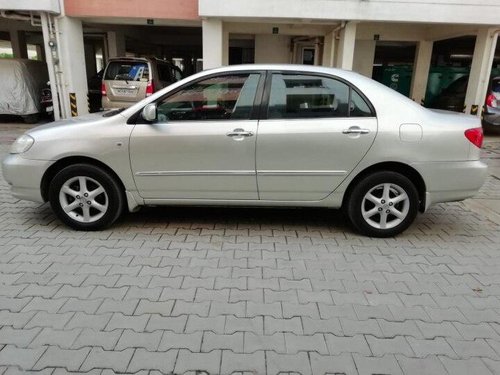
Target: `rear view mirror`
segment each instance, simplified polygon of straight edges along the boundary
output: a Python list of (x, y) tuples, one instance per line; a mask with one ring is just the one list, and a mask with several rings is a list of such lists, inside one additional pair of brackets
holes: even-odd
[(142, 112), (142, 116), (144, 120), (152, 122), (156, 120), (157, 118), (157, 107), (156, 103), (150, 103), (143, 108)]

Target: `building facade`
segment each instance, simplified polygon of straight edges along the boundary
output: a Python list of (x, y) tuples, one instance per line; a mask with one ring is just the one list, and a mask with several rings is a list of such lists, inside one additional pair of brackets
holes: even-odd
[[(321, 65), (353, 70), (370, 77), (377, 73), (373, 70), (393, 61), (411, 64), (406, 94), (416, 101), (424, 103), (428, 86), (429, 71), (436, 62), (450, 66), (466, 66), (469, 77), (464, 112), (480, 115), (495, 58), (498, 54), (497, 41), (500, 30), (500, 2), (496, 0), (397, 0), (240, 0), (109, 0), (104, 2), (99, 0), (0, 0), (0, 39), (9, 39), (14, 57), (27, 57), (28, 44), (38, 45), (39, 54), (48, 64), (53, 92), (59, 92), (61, 117), (71, 117), (70, 93), (76, 94), (78, 114), (86, 114), (89, 77), (100, 69), (107, 58), (128, 55), (152, 55), (178, 61), (188, 74), (200, 69), (245, 62), (266, 63), (297, 63)], [(438, 55), (444, 40), (451, 53)]]

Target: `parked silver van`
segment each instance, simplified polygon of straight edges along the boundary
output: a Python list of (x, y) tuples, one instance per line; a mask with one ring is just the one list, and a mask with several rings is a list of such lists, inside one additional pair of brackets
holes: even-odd
[(104, 72), (101, 90), (102, 96), (102, 105), (103, 109), (128, 107), (161, 89), (183, 78), (182, 73), (179, 68), (169, 62), (154, 58), (133, 58), (122, 57), (110, 59)]

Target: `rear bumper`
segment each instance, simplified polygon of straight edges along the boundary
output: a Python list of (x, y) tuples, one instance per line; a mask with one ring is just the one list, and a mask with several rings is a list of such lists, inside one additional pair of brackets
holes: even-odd
[(16, 198), (26, 200), (38, 202), (45, 202), (41, 194), (41, 181), (45, 172), (54, 161), (45, 161), (25, 159), (18, 154), (10, 154), (3, 159), (2, 166), (3, 175), (10, 187), (12, 195)]
[(460, 201), (473, 196), (477, 193), (484, 183), (487, 176), (487, 165), (478, 160), (476, 161), (417, 163), (411, 165), (420, 173), (424, 180), (426, 185), (426, 197), (425, 210), (432, 204), (453, 201)]

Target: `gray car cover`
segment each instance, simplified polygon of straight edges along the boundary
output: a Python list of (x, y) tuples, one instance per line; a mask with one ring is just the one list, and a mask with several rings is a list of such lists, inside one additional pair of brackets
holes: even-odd
[(48, 79), (48, 74), (46, 64), (39, 61), (24, 59), (0, 59), (0, 114), (19, 115), (30, 115), (41, 111), (40, 103), (41, 95), (41, 90), (46, 86)]

